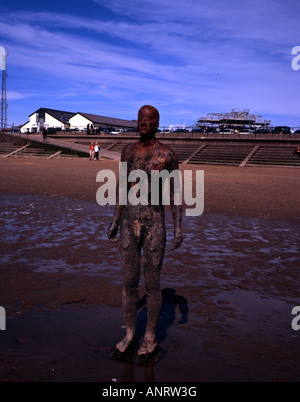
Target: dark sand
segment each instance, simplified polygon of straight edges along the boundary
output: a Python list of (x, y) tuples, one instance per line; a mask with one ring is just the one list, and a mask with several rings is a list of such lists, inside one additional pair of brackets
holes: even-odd
[[(204, 381), (299, 381), (300, 332), (291, 329), (292, 307), (300, 305), (299, 276), (300, 170), (291, 168), (263, 168), (185, 165), (186, 169), (203, 169), (205, 173), (205, 213), (198, 218), (182, 217), (185, 240), (181, 248), (172, 253), (167, 249), (162, 272), (162, 285), (164, 301), (158, 332), (161, 347), (154, 367), (145, 367), (117, 362), (110, 358), (114, 347), (125, 332), (121, 303), (121, 279), (119, 250), (106, 239), (105, 232), (113, 210), (109, 207), (101, 207), (96, 204), (96, 174), (101, 169), (112, 169), (117, 173), (118, 163), (105, 160), (91, 162), (85, 159), (0, 159), (1, 225), (4, 229), (1, 236), (1, 282), (0, 305), (7, 309), (7, 331), (0, 331), (0, 381), (99, 381), (155, 381), (159, 382)], [(138, 337), (141, 341), (145, 323), (145, 310), (142, 305), (138, 318)], [(172, 222), (168, 213), (168, 232), (172, 234)], [(141, 303), (145, 292), (141, 281), (140, 293)]]

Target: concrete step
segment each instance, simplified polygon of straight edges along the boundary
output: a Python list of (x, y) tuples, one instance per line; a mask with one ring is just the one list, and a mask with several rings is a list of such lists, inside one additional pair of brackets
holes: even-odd
[(202, 160), (193, 160), (189, 162), (189, 164), (202, 165), (224, 165), (237, 166), (241, 163), (238, 162), (226, 161), (220, 161)]
[(8, 154), (20, 148), (20, 145), (16, 145), (8, 143), (0, 143), (0, 153), (3, 154)]
[(296, 166), (300, 166), (300, 161), (293, 160), (289, 160), (273, 159), (271, 160), (265, 159), (261, 160), (252, 160), (247, 163), (247, 165), (277, 165)]
[(54, 153), (52, 152), (40, 150), (36, 150), (30, 149), (32, 150), (24, 151), (20, 151), (10, 157), (20, 157), (18, 158), (25, 157), (41, 157), (45, 158), (48, 157)]
[(273, 147), (261, 146), (257, 151), (250, 159), (247, 164), (247, 165), (251, 166), (256, 165), (267, 165), (288, 166), (300, 166), (300, 159), (297, 155), (293, 155), (295, 148), (294, 146), (284, 147)]
[(54, 158), (78, 158), (78, 155), (76, 154), (64, 154), (62, 153), (58, 155)]
[(235, 165), (239, 165), (247, 156), (254, 147), (251, 145), (207, 145), (191, 159), (190, 163), (195, 164), (218, 164)]

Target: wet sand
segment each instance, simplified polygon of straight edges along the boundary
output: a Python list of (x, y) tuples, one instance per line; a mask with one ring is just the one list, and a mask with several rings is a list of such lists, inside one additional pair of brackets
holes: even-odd
[[(300, 305), (299, 268), (300, 174), (299, 169), (281, 168), (249, 168), (185, 165), (186, 169), (203, 169), (205, 176), (205, 207), (203, 215), (195, 218), (183, 216), (184, 244), (172, 254), (167, 246), (161, 279), (164, 302), (158, 329), (158, 339), (161, 346), (154, 366), (146, 367), (113, 361), (111, 356), (114, 346), (124, 335), (124, 323), (121, 305), (121, 289), (122, 285), (118, 245), (113, 245), (106, 240), (105, 231), (111, 218), (112, 207), (100, 207), (96, 202), (96, 174), (101, 169), (112, 169), (117, 173), (118, 163), (111, 161), (20, 159), (0, 159), (1, 243), (1, 282), (0, 305), (7, 309), (6, 331), (0, 331), (0, 381), (83, 381), (150, 381), (165, 382), (196, 381), (299, 381), (300, 334), (291, 327), (293, 306)], [(141, 341), (145, 325), (144, 285), (141, 279), (137, 337)], [(168, 239), (172, 237), (172, 220), (168, 210), (167, 215)]]

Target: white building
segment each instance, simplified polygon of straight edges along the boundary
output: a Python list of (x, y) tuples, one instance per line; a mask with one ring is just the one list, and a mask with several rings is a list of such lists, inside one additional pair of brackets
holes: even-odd
[(96, 115), (84, 113), (76, 113), (44, 108), (40, 108), (29, 116), (29, 121), (23, 125), (20, 129), (22, 133), (29, 133), (40, 132), (44, 128), (56, 130), (67, 130), (67, 129), (79, 131), (87, 131), (88, 124), (91, 129), (91, 125), (95, 129), (103, 127), (109, 127), (121, 129), (134, 129), (137, 127), (137, 123), (134, 119), (132, 121)]
[(137, 122), (134, 120), (131, 121), (127, 120), (107, 117), (98, 115), (83, 113), (78, 112), (72, 116), (69, 120), (70, 126), (70, 130), (86, 130), (88, 125), (93, 127), (95, 129), (103, 127), (109, 127), (123, 129), (128, 129), (137, 128)]
[(69, 118), (75, 114), (70, 112), (63, 111), (45, 108), (40, 108), (29, 116), (30, 120), (21, 127), (21, 132), (24, 133), (31, 132), (29, 133), (40, 132), (42, 128), (61, 130), (66, 130), (70, 126), (69, 122)]

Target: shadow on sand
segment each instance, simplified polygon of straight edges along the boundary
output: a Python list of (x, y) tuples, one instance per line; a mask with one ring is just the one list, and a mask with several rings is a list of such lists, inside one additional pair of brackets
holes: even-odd
[[(175, 289), (171, 288), (166, 288), (162, 290), (162, 308), (161, 310), (157, 328), (157, 339), (158, 343), (162, 342), (167, 336), (167, 332), (169, 327), (171, 327), (175, 320), (176, 314), (177, 305), (182, 318), (177, 322), (182, 325), (188, 321), (188, 303), (186, 298), (177, 294)], [(147, 310), (146, 293), (138, 302), (138, 308), (139, 312), (137, 318), (137, 322), (136, 337), (138, 341), (142, 338), (144, 334), (146, 329), (147, 319)]]

